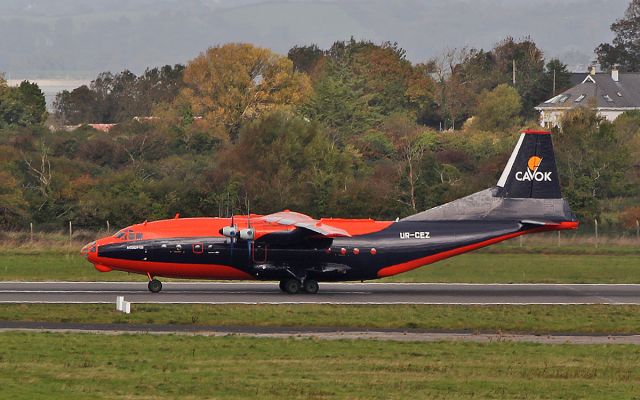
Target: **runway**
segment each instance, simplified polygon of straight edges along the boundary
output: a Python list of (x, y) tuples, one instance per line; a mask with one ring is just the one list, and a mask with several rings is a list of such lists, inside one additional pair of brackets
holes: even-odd
[(134, 303), (201, 304), (349, 304), (354, 305), (377, 304), (425, 304), (482, 305), (512, 304), (516, 305), (537, 304), (640, 304), (640, 284), (449, 284), (415, 283), (322, 283), (319, 294), (312, 295), (305, 294), (289, 295), (280, 292), (276, 283), (167, 282), (163, 284), (163, 292), (155, 294), (149, 292), (145, 282), (0, 282), (0, 303), (114, 303), (117, 296), (124, 296), (126, 301)]

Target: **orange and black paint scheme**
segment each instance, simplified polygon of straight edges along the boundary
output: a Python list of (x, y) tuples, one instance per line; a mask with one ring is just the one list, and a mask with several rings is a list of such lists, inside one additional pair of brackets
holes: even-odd
[(115, 270), (148, 275), (150, 292), (159, 292), (163, 286), (157, 277), (239, 280), (264, 280), (279, 281), (281, 291), (292, 294), (300, 292), (317, 293), (321, 281), (347, 281), (376, 279), (402, 273), (447, 258), (525, 234), (558, 230), (577, 229), (578, 222), (561, 194), (550, 132), (528, 130), (523, 132), (496, 186), (396, 221), (377, 221), (369, 219), (314, 219), (306, 215), (287, 210), (269, 215), (238, 215), (231, 218), (180, 218), (140, 223), (121, 230), (113, 236), (100, 239), (85, 246), (82, 251), (99, 272)]

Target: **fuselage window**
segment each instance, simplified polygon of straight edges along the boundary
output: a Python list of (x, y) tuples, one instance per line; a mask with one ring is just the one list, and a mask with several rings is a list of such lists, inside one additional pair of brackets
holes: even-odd
[(135, 239), (138, 240), (142, 240), (143, 236), (143, 234), (141, 233), (136, 233), (135, 235)]
[(129, 233), (128, 232), (127, 239), (128, 240), (130, 241), (135, 240), (135, 233), (131, 233), (133, 232)]

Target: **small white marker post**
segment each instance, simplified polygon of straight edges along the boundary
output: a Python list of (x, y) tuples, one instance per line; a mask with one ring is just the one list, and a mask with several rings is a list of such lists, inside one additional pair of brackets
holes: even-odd
[(116, 299), (116, 310), (127, 314), (130, 314), (131, 310), (131, 302), (129, 302), (124, 300), (124, 296), (117, 296)]

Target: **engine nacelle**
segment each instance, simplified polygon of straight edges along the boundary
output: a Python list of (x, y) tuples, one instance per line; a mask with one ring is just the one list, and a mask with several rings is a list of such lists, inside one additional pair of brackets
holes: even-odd
[(253, 240), (255, 236), (255, 230), (252, 228), (247, 228), (249, 229), (244, 229), (240, 230), (240, 239), (245, 240)]
[(226, 237), (233, 238), (237, 237), (238, 233), (237, 228), (234, 226), (226, 226), (221, 229), (220, 229), (219, 233)]

